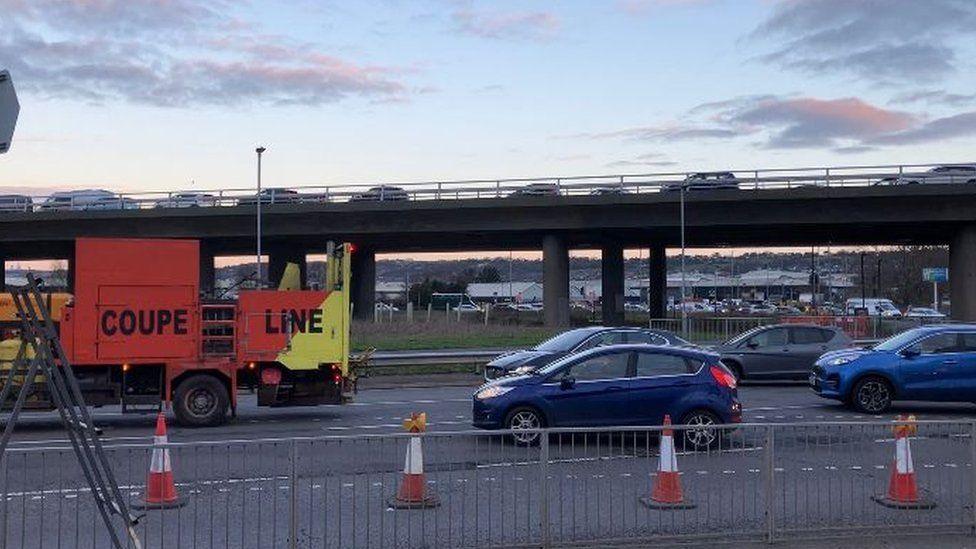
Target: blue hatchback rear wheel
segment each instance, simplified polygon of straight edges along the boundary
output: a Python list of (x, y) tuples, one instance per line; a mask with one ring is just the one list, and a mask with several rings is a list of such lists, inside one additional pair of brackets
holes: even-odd
[(720, 419), (713, 413), (707, 410), (695, 410), (683, 416), (681, 423), (689, 427), (679, 432), (679, 442), (684, 449), (694, 451), (704, 451), (717, 447), (721, 439), (722, 431), (713, 427), (721, 423)]

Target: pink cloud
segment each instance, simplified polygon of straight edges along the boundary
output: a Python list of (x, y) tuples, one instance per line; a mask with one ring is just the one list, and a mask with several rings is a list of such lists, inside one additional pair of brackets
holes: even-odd
[(476, 12), (466, 9), (455, 12), (453, 17), (458, 29), (463, 32), (484, 38), (497, 39), (518, 39), (541, 40), (551, 39), (558, 31), (561, 25), (559, 19), (553, 14), (549, 12), (500, 12), (494, 13)]

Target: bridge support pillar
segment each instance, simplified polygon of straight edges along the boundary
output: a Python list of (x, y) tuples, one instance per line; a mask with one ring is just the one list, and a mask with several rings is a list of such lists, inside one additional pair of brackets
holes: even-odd
[(667, 266), (666, 247), (660, 244), (652, 244), (649, 249), (648, 263), (649, 281), (647, 298), (650, 318), (665, 318), (667, 314)]
[(616, 244), (602, 246), (601, 254), (602, 258), (601, 264), (602, 310), (602, 324), (609, 326), (615, 326), (624, 324), (624, 308), (625, 280), (623, 247)]
[(971, 322), (976, 320), (976, 225), (970, 225), (960, 229), (954, 236), (950, 244), (949, 280), (950, 284), (951, 316), (953, 320)]
[(545, 325), (550, 326), (569, 326), (570, 315), (569, 300), (569, 261), (568, 248), (564, 239), (555, 235), (544, 235), (543, 240), (543, 300)]
[(270, 246), (268, 255), (269, 259), (268, 264), (268, 282), (271, 287), (276, 288), (279, 284), (288, 263), (294, 263), (298, 264), (300, 272), (300, 281), (302, 288), (306, 287), (306, 281), (307, 265), (305, 249), (298, 245), (287, 243), (274, 243)]
[(372, 320), (374, 316), (375, 302), (376, 273), (375, 252), (362, 248), (358, 248), (352, 253), (351, 266), (351, 297), (353, 305), (353, 317), (358, 320)]
[(199, 246), (199, 276), (200, 292), (205, 295), (212, 296), (215, 289), (216, 283), (215, 256), (211, 245), (206, 241), (200, 241)]

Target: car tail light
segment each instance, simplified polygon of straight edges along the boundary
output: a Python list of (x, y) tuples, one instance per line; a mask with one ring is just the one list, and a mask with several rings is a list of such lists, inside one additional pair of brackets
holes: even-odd
[(717, 381), (719, 385), (726, 387), (730, 389), (735, 389), (737, 385), (735, 378), (733, 375), (722, 367), (713, 365), (710, 368), (710, 372), (713, 378)]

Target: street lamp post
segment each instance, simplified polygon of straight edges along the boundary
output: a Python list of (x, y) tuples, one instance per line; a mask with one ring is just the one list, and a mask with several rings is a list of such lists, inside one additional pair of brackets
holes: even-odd
[(680, 224), (681, 256), (680, 264), (681, 272), (681, 285), (680, 300), (682, 328), (682, 334), (687, 337), (688, 331), (687, 311), (685, 302), (686, 296), (686, 279), (685, 260), (686, 256), (685, 199), (686, 183), (683, 182), (680, 189)]
[(263, 280), (261, 272), (262, 270), (262, 229), (261, 196), (262, 154), (265, 152), (266, 148), (262, 146), (256, 148), (255, 151), (257, 154), (257, 183), (256, 206), (256, 254), (257, 276), (260, 282)]

